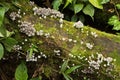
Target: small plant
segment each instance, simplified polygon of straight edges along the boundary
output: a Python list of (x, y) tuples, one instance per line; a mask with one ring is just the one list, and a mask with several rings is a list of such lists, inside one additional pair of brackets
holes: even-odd
[(16, 69), (15, 74), (15, 79), (18, 80), (28, 80), (27, 68), (24, 62), (23, 62), (19, 65), (18, 66)]
[(72, 77), (69, 76), (69, 74), (73, 72), (75, 70), (79, 68), (81, 66), (75, 66), (71, 67), (68, 69), (67, 70), (68, 62), (70, 60), (67, 60), (62, 64), (60, 72), (64, 77), (66, 80), (73, 80)]
[(38, 52), (37, 48), (39, 48), (35, 45), (33, 44), (32, 43), (30, 47), (27, 51), (29, 52), (28, 57), (29, 58), (31, 58), (33, 54), (33, 52)]
[(120, 4), (116, 4), (117, 9), (120, 9)]
[[(28, 80), (28, 72), (27, 67), (25, 63), (25, 62), (22, 61), (17, 67), (15, 73), (15, 79), (18, 80)], [(42, 77), (40, 75), (39, 77), (32, 78), (29, 80), (42, 80)]]
[(109, 18), (108, 23), (109, 25), (113, 26), (113, 30), (119, 31), (120, 29), (120, 23), (119, 19), (120, 17), (118, 11), (119, 9), (120, 11), (120, 4), (115, 4), (113, 3), (115, 7), (115, 11), (117, 15), (114, 15)]
[(27, 52), (26, 61), (37, 61), (37, 57), (35, 57), (35, 52), (39, 52), (38, 51), (37, 47), (38, 48), (35, 44), (31, 44), (30, 48), (28, 48)]
[(113, 16), (109, 19), (108, 24), (113, 26), (113, 30), (117, 30), (116, 31), (120, 30), (120, 22), (118, 16), (115, 15)]
[(4, 4), (0, 4), (3, 6), (1, 7), (0, 8), (0, 59), (3, 57), (4, 53), (4, 49), (5, 49), (10, 52), (11, 51), (13, 47), (17, 42), (14, 38), (11, 38), (11, 34), (12, 36), (13, 32), (8, 31), (3, 24), (4, 20), (5, 14), (9, 9), (9, 7), (8, 6), (4, 6)]
[[(3, 35), (1, 32), (3, 31), (1, 29), (2, 28), (3, 20), (4, 19), (5, 9), (4, 7), (0, 7), (0, 37), (5, 37)], [(3, 56), (4, 55), (4, 48), (3, 46), (2, 43), (0, 43), (0, 60)], [(1, 39), (1, 38), (0, 38)]]
[[(94, 14), (95, 12), (95, 8), (102, 9), (103, 9), (103, 4), (104, 4), (110, 1), (111, 0), (65, 0), (67, 1), (61, 0), (54, 0), (52, 4), (53, 5), (53, 9), (60, 10), (60, 11), (65, 9), (66, 8), (69, 10), (73, 11), (74, 14), (72, 15), (71, 20), (71, 21), (75, 21), (79, 20), (84, 21), (84, 17), (83, 14), (87, 15), (91, 17), (93, 19)], [(63, 6), (63, 9), (60, 8)], [(81, 14), (78, 14), (79, 13)]]
[(4, 49), (2, 44), (0, 42), (0, 59), (3, 57), (4, 53)]

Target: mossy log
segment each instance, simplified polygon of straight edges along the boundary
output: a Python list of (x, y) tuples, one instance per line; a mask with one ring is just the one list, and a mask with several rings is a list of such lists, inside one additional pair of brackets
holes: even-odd
[[(40, 75), (45, 76), (44, 80), (63, 80), (59, 74), (59, 66), (61, 66), (63, 62), (63, 60), (71, 59), (71, 61), (75, 64), (80, 64), (79, 59), (76, 58), (77, 56), (82, 55), (88, 55), (93, 54), (100, 53), (106, 56), (106, 55), (109, 56), (109, 54), (116, 52), (116, 53), (120, 53), (120, 36), (115, 35), (103, 32), (100, 31), (90, 27), (91, 26), (85, 26), (82, 28), (75, 28), (73, 25), (75, 24), (72, 22), (66, 21), (64, 20), (62, 25), (64, 25), (62, 27), (60, 26), (59, 19), (50, 17), (42, 18), (39, 16), (34, 14), (32, 10), (33, 7), (35, 7), (28, 4), (21, 4), (19, 5), (18, 5), (21, 10), (22, 13), (26, 13), (19, 19), (14, 20), (16, 21), (12, 21), (9, 16), (12, 11), (16, 11), (18, 9), (14, 7), (9, 11), (8, 11), (6, 15), (9, 22), (4, 22), (4, 24), (9, 31), (13, 31), (14, 33), (11, 37), (15, 39), (15, 40), (19, 42), (15, 45), (19, 45), (23, 48), (19, 50), (15, 50), (14, 47), (10, 52), (6, 51), (5, 52), (4, 58), (0, 61), (0, 69), (1, 79), (8, 80), (12, 80), (14, 77), (15, 70), (17, 66), (21, 61), (21, 60), (26, 61), (26, 59), (28, 55), (29, 50), (34, 44), (35, 49), (37, 49), (37, 51), (33, 49), (33, 54), (34, 52), (35, 56), (39, 56), (39, 54), (41, 58), (40, 58), (35, 62), (30, 62), (32, 61), (26, 62), (26, 63), (30, 77), (35, 77), (39, 75)], [(36, 32), (34, 36), (28, 36), (24, 33), (20, 32), (20, 28), (17, 26), (21, 24), (17, 21), (24, 21), (29, 22), (34, 25), (35, 30), (38, 31), (42, 30), (43, 31), (43, 35), (37, 35), (37, 33)]]

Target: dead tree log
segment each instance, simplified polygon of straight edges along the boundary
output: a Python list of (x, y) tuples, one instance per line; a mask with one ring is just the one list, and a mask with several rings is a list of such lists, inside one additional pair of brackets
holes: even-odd
[[(120, 36), (115, 35), (103, 32), (100, 31), (95, 29), (88, 26), (83, 26), (83, 24), (79, 22), (74, 23), (68, 21), (62, 20), (63, 16), (64, 15), (59, 12), (54, 10), (43, 8), (39, 8), (34, 5), (35, 4), (30, 3), (26, 3), (18, 4), (17, 3), (6, 13), (6, 17), (9, 22), (5, 22), (4, 25), (5, 25), (7, 30), (14, 32), (14, 33), (11, 37), (15, 39), (17, 43), (12, 49), (9, 53), (7, 50), (4, 56), (4, 57), (0, 63), (2, 66), (4, 72), (7, 71), (6, 75), (11, 77), (12, 76), (13, 77), (14, 72), (17, 65), (22, 60), (31, 61), (27, 63), (27, 64), (29, 71), (30, 76), (31, 76), (35, 77), (39, 75), (43, 75), (43, 74), (51, 80), (59, 80), (58, 77), (61, 80), (61, 76), (58, 76), (59, 72), (58, 71), (64, 60), (69, 59), (75, 64), (81, 64), (81, 63), (77, 57), (85, 55), (100, 53), (104, 55), (108, 55), (111, 53), (115, 52), (120, 53)], [(8, 66), (7, 64), (9, 64), (11, 68), (6, 67)], [(2, 63), (6, 62), (6, 65)], [(9, 74), (10, 71), (13, 74)], [(32, 61), (37, 61), (35, 62), (30, 62)], [(14, 62), (12, 61), (17, 60)], [(84, 74), (80, 75), (83, 76), (83, 75)], [(90, 75), (87, 76), (90, 77)], [(84, 77), (80, 78), (83, 79), (83, 78)], [(91, 79), (93, 79), (92, 76)], [(30, 68), (32, 67), (33, 69)]]

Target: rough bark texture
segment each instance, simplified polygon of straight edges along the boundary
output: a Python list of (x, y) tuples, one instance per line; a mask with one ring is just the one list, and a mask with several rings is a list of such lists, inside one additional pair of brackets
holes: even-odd
[[(34, 24), (34, 28), (38, 31), (43, 29), (44, 33), (48, 33), (51, 35), (45, 36), (46, 35), (39, 36), (37, 35), (29, 37), (25, 34), (20, 32), (18, 26), (17, 20), (15, 21), (11, 21), (11, 23), (5, 23), (6, 26), (10, 26), (9, 29), (14, 31), (16, 33), (15, 34), (11, 36), (17, 40), (19, 45), (22, 46), (22, 50), (18, 51), (14, 51), (8, 52), (6, 50), (5, 57), (6, 59), (0, 61), (0, 73), (2, 77), (0, 78), (3, 80), (13, 80), (10, 78), (14, 78), (14, 75), (13, 75), (17, 66), (20, 62), (22, 60), (26, 60), (27, 52), (31, 45), (32, 44), (36, 45), (37, 47), (38, 52), (35, 52), (35, 56), (39, 55), (41, 52), (45, 54), (48, 57), (46, 58), (44, 57), (40, 59), (39, 58), (37, 62), (28, 62), (26, 63), (27, 65), (30, 77), (35, 77), (39, 75), (43, 75), (44, 76), (45, 74), (45, 79), (43, 80), (48, 80), (46, 79), (53, 80), (62, 80), (60, 75), (59, 77), (58, 74), (59, 67), (62, 63), (62, 60), (70, 58), (69, 54), (71, 54), (75, 56), (77, 56), (80, 54), (84, 55), (89, 54), (87, 55), (92, 54), (100, 53), (106, 55), (107, 55), (116, 51), (118, 53), (120, 53), (120, 37), (112, 34), (105, 33), (95, 29), (88, 26), (83, 27), (82, 29), (78, 29), (73, 26), (75, 24), (74, 23), (66, 21), (63, 21), (63, 27), (61, 28), (60, 26), (59, 19), (50, 18), (50, 17), (39, 19), (40, 16), (34, 15), (33, 14), (32, 7), (29, 5), (25, 4), (21, 4), (20, 9), (27, 14), (23, 15), (21, 19), (18, 20), (25, 21), (29, 22), (33, 24)], [(90, 49), (87, 45), (87, 43), (91, 43), (89, 44), (94, 46), (91, 48)], [(79, 63), (79, 60), (75, 59), (75, 61), (72, 61), (76, 64)], [(59, 54), (58, 56), (55, 52), (55, 50), (60, 50)], [(23, 6), (27, 6), (25, 10)], [(19, 52), (20, 56), (18, 57), (17, 53), (18, 54)], [(12, 26), (13, 26), (11, 29), (10, 28)], [(6, 13), (9, 14), (9, 13), (10, 12)], [(27, 41), (24, 40), (28, 39), (27, 40)]]

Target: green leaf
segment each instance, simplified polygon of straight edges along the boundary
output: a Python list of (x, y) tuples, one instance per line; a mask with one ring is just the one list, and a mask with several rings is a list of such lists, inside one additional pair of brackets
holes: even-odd
[(78, 16), (77, 15), (73, 15), (71, 19), (71, 21), (76, 22), (78, 18)]
[(6, 9), (4, 7), (0, 7), (0, 28), (3, 23), (4, 17), (4, 16)]
[(70, 80), (68, 76), (68, 74), (67, 76), (64, 72), (63, 75), (66, 80)]
[(11, 31), (6, 30), (6, 37), (10, 37), (13, 33), (14, 35), (14, 32), (9, 32)]
[(92, 19), (94, 15), (94, 13), (95, 11), (93, 6), (90, 4), (86, 5), (87, 6), (83, 9), (83, 13), (90, 16)]
[(66, 76), (71, 80), (73, 80), (73, 78), (68, 75)]
[(0, 29), (0, 37), (9, 37), (15, 32), (10, 32), (3, 26), (1, 26)]
[(85, 4), (80, 3), (79, 4), (75, 4), (74, 7), (74, 13), (76, 14), (82, 10), (84, 5)]
[(59, 10), (59, 6), (62, 4), (62, 0), (54, 0), (52, 4), (53, 5), (53, 9), (58, 10)]
[(114, 30), (118, 30), (116, 31), (120, 30), (120, 21), (118, 21), (114, 24), (113, 29)]
[(67, 60), (62, 64), (60, 72), (63, 73), (65, 73), (63, 72), (67, 69), (68, 61), (70, 60)]
[(7, 32), (8, 32), (2, 24), (3, 24), (4, 16), (6, 11), (8, 11), (10, 5), (8, 6), (7, 2), (6, 4), (4, 3), (5, 4), (0, 3), (4, 6), (6, 7), (0, 7), (0, 37), (6, 37), (7, 36)]
[(65, 71), (65, 74), (69, 74), (75, 70), (76, 69), (80, 67), (81, 66), (74, 66), (70, 68)]
[(120, 30), (120, 23), (119, 18), (115, 15), (113, 16), (108, 20), (108, 24), (111, 25), (113, 25), (113, 30), (118, 30), (116, 31)]
[(4, 49), (2, 44), (0, 42), (0, 61), (3, 56), (4, 54)]
[(3, 25), (0, 27), (0, 37), (6, 37), (6, 33), (7, 35), (6, 31), (7, 31)]
[(9, 38), (4, 39), (2, 42), (4, 45), (6, 49), (6, 50), (10, 52), (14, 45), (18, 43), (17, 42), (14, 38), (7, 37)]
[(108, 3), (110, 0), (102, 0), (101, 3), (102, 4)]
[(29, 51), (29, 58), (31, 58), (33, 54), (33, 48), (30, 48)]
[(117, 9), (120, 9), (120, 4), (116, 4)]
[(70, 3), (72, 3), (73, 0), (66, 0), (66, 2), (64, 6), (65, 9)]
[(23, 62), (19, 65), (18, 66), (15, 72), (15, 79), (18, 80), (28, 80), (27, 68), (25, 64)]
[(64, 73), (63, 74), (64, 78), (67, 80), (73, 80), (70, 76)]
[(103, 5), (102, 5), (100, 0), (89, 0), (90, 3), (95, 7), (99, 9), (103, 9)]
[(37, 48), (38, 48), (36, 45), (32, 44), (32, 46), (28, 49), (29, 53), (29, 58), (31, 58), (33, 54), (33, 52), (38, 52)]
[(117, 16), (116, 15), (112, 16), (108, 21), (108, 24), (111, 25), (112, 25), (116, 24), (119, 20)]

